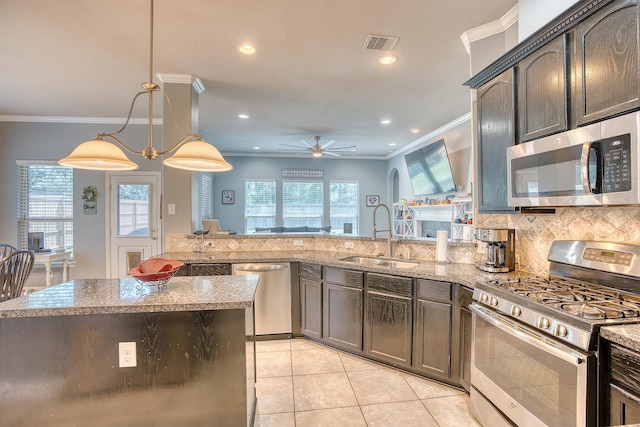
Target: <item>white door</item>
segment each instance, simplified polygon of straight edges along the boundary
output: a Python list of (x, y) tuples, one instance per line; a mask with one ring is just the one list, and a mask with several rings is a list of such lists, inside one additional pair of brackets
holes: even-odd
[(126, 277), (130, 269), (136, 267), (141, 260), (161, 253), (160, 206), (160, 172), (133, 173), (129, 172), (125, 174), (107, 173), (108, 187), (110, 192), (108, 209), (107, 252), (108, 277)]

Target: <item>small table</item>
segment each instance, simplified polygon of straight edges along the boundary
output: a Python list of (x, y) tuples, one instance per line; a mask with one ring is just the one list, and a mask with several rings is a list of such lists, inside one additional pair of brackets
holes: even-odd
[(51, 271), (52, 263), (55, 262), (62, 261), (63, 273), (63, 282), (67, 282), (68, 272), (68, 260), (71, 254), (71, 251), (63, 251), (65, 252), (49, 253), (35, 253), (35, 264), (44, 264), (46, 270), (45, 287), (51, 287)]

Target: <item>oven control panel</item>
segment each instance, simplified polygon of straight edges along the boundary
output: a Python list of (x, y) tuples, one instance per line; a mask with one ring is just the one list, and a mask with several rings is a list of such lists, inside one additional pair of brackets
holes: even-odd
[(537, 330), (545, 333), (585, 350), (589, 349), (591, 342), (591, 336), (589, 331), (574, 327), (555, 318), (546, 314), (541, 313), (531, 307), (527, 307), (514, 301), (510, 298), (504, 298), (486, 289), (479, 289), (478, 284), (474, 290), (473, 297), (475, 301), (512, 319), (523, 323), (532, 327)]
[(590, 261), (594, 261), (625, 266), (630, 266), (634, 256), (632, 253), (596, 248), (586, 248), (582, 254), (583, 259)]

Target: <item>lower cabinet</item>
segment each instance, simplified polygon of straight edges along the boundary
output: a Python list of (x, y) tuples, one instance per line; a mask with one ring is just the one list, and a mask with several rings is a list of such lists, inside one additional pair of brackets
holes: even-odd
[(414, 323), (413, 367), (417, 370), (438, 378), (451, 379), (451, 362), (452, 330), (451, 326), (452, 314), (452, 298), (453, 284), (445, 282), (434, 281), (419, 279), (417, 283), (416, 297), (416, 307)]
[(366, 273), (366, 280), (364, 336), (364, 352), (369, 356), (396, 366), (407, 367), (411, 365), (413, 303), (412, 295), (413, 291), (413, 279), (370, 273)]
[(225, 263), (216, 264), (206, 263), (185, 263), (178, 271), (176, 274), (178, 276), (200, 276), (223, 275), (231, 275), (232, 271), (232, 267), (231, 264)]
[(301, 304), (300, 309), (300, 321), (301, 333), (306, 336), (317, 339), (322, 339), (322, 301), (323, 297), (322, 286), (322, 274), (321, 276), (322, 266), (303, 263), (300, 266), (300, 279), (299, 283), (300, 287), (299, 291)]
[(323, 295), (323, 322), (322, 337), (324, 341), (333, 346), (355, 352), (362, 352), (363, 298), (363, 272), (325, 267), (324, 272)]
[(640, 423), (640, 354), (636, 351), (601, 339), (602, 356), (604, 367), (600, 372), (605, 374), (601, 381), (605, 396), (604, 400), (606, 409), (604, 419), (604, 425), (614, 426)]
[(468, 307), (472, 301), (472, 290), (461, 285), (458, 285), (459, 317), (459, 367), (459, 383), (465, 390), (470, 391), (471, 356), (472, 336), (472, 314)]

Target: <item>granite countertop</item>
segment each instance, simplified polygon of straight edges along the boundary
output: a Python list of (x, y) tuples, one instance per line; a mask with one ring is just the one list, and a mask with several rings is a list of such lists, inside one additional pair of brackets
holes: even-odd
[(605, 326), (600, 329), (600, 333), (601, 337), (613, 342), (617, 343), (630, 349), (640, 352), (640, 324), (627, 324), (623, 325)]
[(476, 282), (500, 278), (521, 277), (517, 272), (503, 273), (489, 273), (481, 271), (471, 264), (443, 263), (415, 259), (399, 261), (409, 261), (418, 262), (417, 266), (409, 268), (396, 268), (361, 265), (339, 259), (359, 254), (321, 251), (273, 251), (257, 252), (247, 251), (221, 252), (166, 252), (158, 256), (190, 263), (251, 263), (294, 262), (306, 262), (356, 270), (390, 274), (400, 276), (452, 282), (458, 283), (474, 289)]
[(21, 297), (0, 303), (0, 318), (127, 313), (243, 309), (252, 307), (258, 280), (258, 275), (235, 276), (173, 277), (167, 284), (165, 290), (159, 290), (157, 286), (141, 285), (133, 278), (115, 279), (92, 279), (74, 280)]

